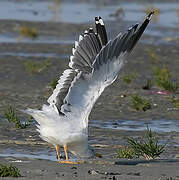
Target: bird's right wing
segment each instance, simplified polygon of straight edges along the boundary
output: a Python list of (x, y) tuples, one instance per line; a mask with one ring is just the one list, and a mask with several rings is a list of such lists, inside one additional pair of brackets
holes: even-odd
[(66, 116), (81, 120), (80, 124), (85, 128), (88, 126), (88, 116), (94, 104), (105, 88), (113, 82), (116, 78), (123, 64), (126, 57), (131, 51), (141, 36), (148, 24), (151, 18), (152, 12), (145, 20), (141, 26), (137, 29), (138, 24), (129, 29), (125, 34), (120, 34), (114, 39), (108, 42), (100, 51), (96, 57), (92, 66), (92, 73), (85, 73), (82, 71), (75, 77), (70, 87), (67, 95), (64, 100), (64, 104), (61, 106), (61, 110)]

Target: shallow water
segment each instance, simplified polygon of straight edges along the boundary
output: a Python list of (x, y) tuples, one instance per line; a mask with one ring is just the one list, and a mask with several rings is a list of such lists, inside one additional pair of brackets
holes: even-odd
[(35, 39), (27, 38), (22, 37), (22, 38), (18, 35), (7, 33), (9, 34), (0, 34), (0, 43), (23, 43), (36, 44), (40, 43), (55, 44), (63, 44), (68, 45), (69, 43), (69, 45), (74, 43), (74, 40), (69, 39), (65, 39), (59, 38), (55, 36), (39, 36), (36, 38)]
[(52, 58), (61, 58), (66, 59), (70, 57), (70, 55), (64, 54), (48, 53), (34, 53), (18, 52), (0, 52), (0, 56), (5, 56), (20, 57), (37, 57)]
[[(140, 121), (134, 120), (112, 120), (107, 121), (101, 120), (91, 120), (90, 122), (90, 126), (99, 128), (104, 129), (111, 129), (127, 131), (144, 131), (147, 129), (147, 125), (153, 132), (162, 133), (164, 133), (179, 132), (179, 121), (177, 120), (150, 120), (146, 121), (138, 120)], [(179, 147), (179, 137), (172, 139), (174, 138), (167, 139), (160, 141), (160, 144), (165, 144), (168, 146), (175, 146)]]
[(156, 23), (161, 25), (168, 26), (178, 26), (179, 20), (179, 16), (178, 12), (179, 4), (178, 2), (170, 3), (172, 2), (164, 3), (122, 3), (118, 2), (114, 4), (108, 3), (101, 5), (98, 3), (94, 3), (80, 2), (76, 1), (75, 3), (67, 1), (61, 1), (58, 3), (46, 1), (14, 1), (0, 0), (0, 19), (11, 19), (31, 21), (57, 21), (77, 23), (82, 23), (90, 21), (96, 16), (102, 16), (107, 20), (111, 20), (116, 18), (109, 15), (115, 13), (117, 9), (122, 8), (124, 12), (123, 20), (128, 21), (141, 21), (145, 13), (145, 9), (153, 7), (159, 8), (161, 12)]
[[(43, 159), (53, 161), (57, 161), (56, 153), (55, 149), (48, 151), (44, 149), (45, 150), (38, 150), (38, 149), (35, 151), (31, 152), (30, 149), (31, 148), (16, 149), (9, 148), (5, 150), (1, 150), (0, 153), (0, 157), (8, 157), (21, 158), (38, 159)], [(70, 154), (69, 157), (70, 155), (70, 160), (72, 161), (79, 160), (78, 158), (74, 158), (74, 156)], [(64, 157), (63, 152), (61, 156), (62, 160), (65, 160), (65, 155)]]
[(16, 153), (3, 153), (1, 154), (0, 152), (0, 156), (3, 157), (7, 157), (22, 158), (37, 159), (43, 159), (53, 161), (57, 161), (56, 156), (54, 155), (40, 154), (35, 155), (34, 153), (34, 155), (30, 154)]
[[(155, 44), (159, 43), (164, 44), (169, 44), (168, 40), (171, 36), (173, 40), (179, 38), (179, 33), (178, 29), (179, 25), (179, 2), (171, 3), (172, 2), (164, 3), (123, 3), (117, 2), (111, 5), (110, 0), (108, 3), (101, 5), (103, 4), (92, 2), (82, 2), (76, 1), (75, 3), (68, 1), (60, 1), (60, 3), (55, 4), (55, 1), (40, 1), (36, 0), (32, 1), (20, 1), (0, 0), (0, 19), (12, 20), (35, 21), (41, 21), (45, 22), (52, 21), (59, 22), (76, 23), (80, 23), (93, 22), (94, 16), (101, 16), (106, 20), (124, 22), (134, 23), (138, 22), (142, 22), (145, 15), (145, 9), (151, 7), (160, 8), (160, 14), (153, 19), (150, 27), (146, 29), (145, 35), (156, 36), (159, 38), (156, 42), (156, 38), (153, 40), (148, 39), (143, 41), (144, 43)], [(21, 42), (28, 43), (39, 43), (62, 44), (72, 44), (74, 41), (74, 39), (61, 39), (55, 36), (40, 36), (34, 40), (26, 38), (24, 38), (19, 42), (19, 34), (8, 33), (6, 34), (0, 34), (0, 43), (17, 43)], [(120, 18), (115, 16), (114, 15), (116, 11), (121, 8), (123, 12), (120, 14)], [(161, 31), (160, 27), (168, 27), (169, 29)]]
[(152, 128), (152, 131), (159, 132), (170, 132), (174, 131), (179, 132), (179, 121), (175, 120), (153, 120), (145, 121), (139, 120), (141, 121), (131, 120), (118, 120), (108, 121), (92, 120), (90, 124), (93, 127), (103, 128), (112, 129), (124, 130), (135, 131), (141, 131), (146, 130), (147, 126), (148, 125), (151, 130)]

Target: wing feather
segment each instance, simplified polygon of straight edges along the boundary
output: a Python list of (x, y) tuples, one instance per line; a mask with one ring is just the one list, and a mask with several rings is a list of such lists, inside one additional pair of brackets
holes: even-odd
[(47, 101), (51, 106), (55, 105), (57, 108), (60, 113), (61, 111), (61, 107), (64, 102), (63, 102), (68, 92), (69, 88), (70, 87), (72, 82), (77, 74), (77, 72), (71, 69), (66, 69), (68, 70), (65, 70), (59, 80), (57, 85), (52, 94), (48, 99)]
[(109, 86), (117, 77), (120, 70), (124, 63), (125, 58), (129, 54), (136, 43), (139, 39), (138, 36), (141, 36), (141, 27), (145, 26), (144, 30), (149, 22), (149, 18), (146, 19), (140, 28), (136, 31), (138, 23), (131, 28), (125, 33), (123, 35), (119, 34), (115, 39), (109, 41), (100, 51), (97, 55), (92, 65), (93, 68), (91, 73), (87, 73), (81, 72), (76, 76), (70, 88), (70, 90), (65, 98), (65, 102), (62, 106), (63, 111), (67, 116), (71, 116), (80, 119), (83, 123), (85, 129), (88, 125), (88, 117), (94, 104), (103, 91), (104, 91), (105, 87)]
[(101, 17), (97, 17), (96, 16), (95, 21), (96, 26), (97, 34), (101, 42), (102, 46), (106, 45), (108, 41), (106, 30), (104, 24), (104, 23)]
[[(89, 30), (85, 31), (84, 35), (80, 35), (79, 38), (79, 42), (75, 41), (75, 45), (72, 49), (72, 56), (70, 56), (70, 60), (69, 65), (70, 69), (65, 70), (59, 80), (57, 85), (52, 94), (47, 101), (49, 104), (54, 106), (58, 109), (59, 113), (63, 113), (69, 112), (69, 107), (65, 108), (61, 108), (64, 103), (64, 100), (70, 89), (73, 83), (75, 83), (77, 78), (76, 77), (79, 72), (87, 73), (91, 73), (93, 68), (92, 64), (93, 64), (94, 61), (97, 54), (99, 53), (102, 46), (101, 45), (97, 35), (95, 33), (92, 28), (89, 28)], [(68, 102), (68, 106), (70, 105)]]
[(90, 73), (91, 73), (93, 67), (92, 66), (93, 63), (96, 56), (100, 51), (101, 48), (98, 37), (95, 34), (92, 28), (88, 29), (90, 30), (85, 31), (85, 33), (82, 37), (82, 35), (79, 36), (79, 42), (76, 42), (75, 44), (75, 48), (72, 49), (72, 52), (73, 56), (71, 56), (69, 66), (70, 67), (73, 69), (83, 71)]
[(99, 24), (96, 23), (97, 34), (94, 33), (93, 29), (86, 30), (84, 35), (79, 37), (79, 42), (75, 42), (75, 48), (72, 50), (73, 56), (70, 57), (70, 61), (69, 66), (73, 69), (69, 69), (64, 72), (58, 83), (59, 83), (51, 96), (48, 100), (49, 103), (55, 105), (59, 111), (69, 117), (80, 119), (80, 123), (85, 129), (88, 125), (88, 117), (94, 104), (103, 91), (108, 86), (116, 79), (121, 68), (124, 63), (125, 58), (131, 51), (141, 36), (150, 20), (151, 14), (149, 15), (139, 29), (136, 31), (138, 23), (127, 31), (127, 32), (122, 35), (121, 33), (116, 36), (116, 38), (107, 42), (107, 37), (106, 33), (105, 28), (102, 21), (98, 18)]

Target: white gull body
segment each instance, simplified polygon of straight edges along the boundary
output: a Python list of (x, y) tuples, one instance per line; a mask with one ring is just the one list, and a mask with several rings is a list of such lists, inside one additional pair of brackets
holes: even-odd
[(138, 24), (135, 25), (123, 34), (119, 34), (112, 40), (108, 41), (103, 20), (100, 18), (95, 17), (96, 23), (96, 33), (91, 28), (85, 31), (84, 35), (79, 37), (79, 41), (75, 42), (75, 46), (72, 50), (72, 55), (70, 58), (69, 69), (65, 70), (59, 80), (57, 85), (52, 94), (47, 101), (50, 105), (43, 105), (42, 110), (28, 109), (24, 111), (32, 116), (38, 123), (38, 130), (42, 139), (56, 146), (67, 146), (69, 151), (74, 154), (83, 158), (94, 156), (94, 152), (88, 144), (88, 118), (93, 106), (98, 98), (107, 86), (114, 82), (118, 75), (120, 70), (124, 63), (127, 55), (129, 54), (141, 36), (150, 21), (152, 13), (150, 13), (144, 21), (142, 25), (137, 29)]

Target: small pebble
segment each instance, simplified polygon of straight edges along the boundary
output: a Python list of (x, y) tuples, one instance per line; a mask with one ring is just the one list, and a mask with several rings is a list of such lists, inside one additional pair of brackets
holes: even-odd
[(116, 180), (118, 179), (114, 176), (112, 177), (111, 177), (108, 179)]
[(90, 170), (89, 169), (88, 174), (97, 175), (99, 174), (99, 172), (94, 170)]
[(140, 176), (140, 173), (139, 172), (135, 173), (129, 172), (131, 173), (127, 173), (127, 175), (131, 175)]
[(122, 98), (126, 97), (125, 93), (124, 95), (123, 93), (120, 97)]
[(118, 173), (110, 172), (109, 175), (121, 175), (121, 173)]

